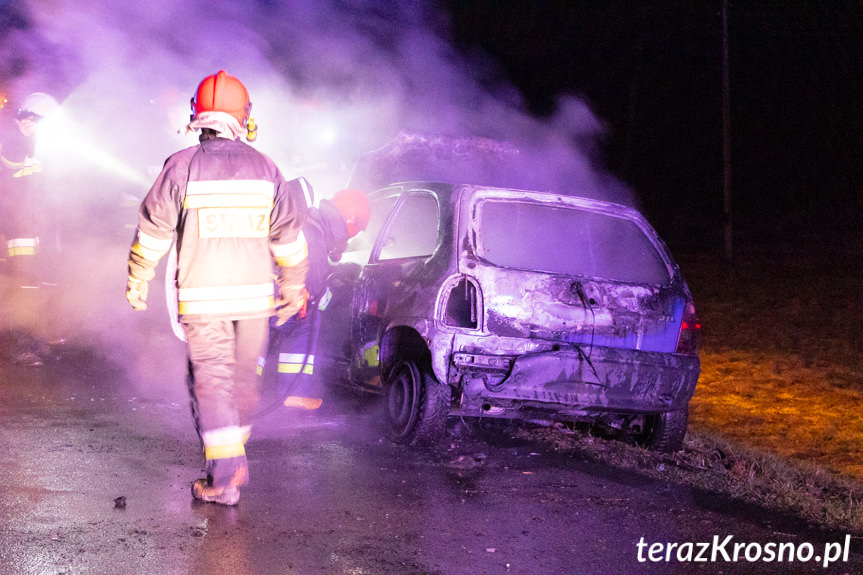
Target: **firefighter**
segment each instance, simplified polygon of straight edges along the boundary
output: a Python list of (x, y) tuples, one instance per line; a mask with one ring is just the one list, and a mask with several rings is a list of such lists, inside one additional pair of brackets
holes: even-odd
[[(240, 487), (248, 483), (248, 467), (244, 445), (250, 432), (250, 417), (258, 398), (256, 361), (267, 340), (269, 318), (275, 313), (282, 323), (300, 310), (308, 261), (307, 245), (301, 230), (307, 209), (305, 197), (312, 192), (304, 178), (286, 181), (273, 161), (241, 140), (249, 131), (251, 105), (246, 87), (236, 78), (222, 71), (203, 79), (191, 101), (193, 114), (186, 132), (200, 131), (199, 144), (171, 155), (140, 206), (137, 230), (129, 255), (126, 297), (135, 310), (145, 310), (149, 282), (160, 259), (170, 250), (175, 237), (177, 312), (187, 340), (188, 366), (187, 381), (193, 417), (204, 453), (207, 477), (192, 482), (193, 498), (225, 505), (234, 505), (239, 501)], [(278, 292), (274, 298), (273, 272), (276, 268)]]
[(11, 321), (16, 333), (13, 355), (16, 364), (28, 366), (42, 366), (43, 362), (41, 348), (46, 347), (30, 331), (39, 332), (41, 304), (44, 289), (48, 282), (44, 281), (45, 267), (40, 256), (39, 236), (44, 224), (45, 189), (40, 188), (41, 163), (35, 157), (36, 136), (38, 124), (58, 107), (57, 101), (48, 94), (37, 92), (27, 96), (17, 111), (14, 127), (6, 132), (0, 143), (0, 213), (0, 234), (3, 238), (7, 271), (4, 286), (7, 292), (2, 299), (13, 303), (4, 307), (4, 320)]
[(285, 397), (283, 402), (286, 407), (307, 410), (315, 410), (321, 407), (323, 400), (323, 389), (320, 370), (315, 371), (315, 357), (322, 312), (327, 309), (333, 295), (326, 282), (330, 273), (330, 261), (338, 263), (349, 239), (365, 229), (369, 221), (370, 209), (366, 198), (362, 191), (347, 189), (339, 192), (330, 200), (321, 200), (319, 207), (310, 211), (302, 232), (308, 242), (309, 268), (305, 286), (309, 296), (304, 308), (282, 325), (272, 325), (267, 355), (259, 359), (260, 369), (269, 381), (274, 375), (280, 395)]

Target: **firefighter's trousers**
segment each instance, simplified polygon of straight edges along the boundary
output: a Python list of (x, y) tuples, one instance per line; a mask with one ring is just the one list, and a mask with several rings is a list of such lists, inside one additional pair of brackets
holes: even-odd
[(320, 407), (323, 397), (323, 385), (319, 371), (315, 372), (315, 354), (322, 312), (317, 309), (305, 317), (293, 316), (284, 325), (271, 327), (269, 345), (266, 357), (259, 361), (268, 380), (275, 378), (277, 393), (286, 406), (313, 409)]
[(11, 240), (4, 240), (6, 246), (4, 257), (0, 258), (0, 299), (3, 303), (0, 318), (0, 328), (19, 330), (28, 333), (31, 338), (48, 340), (57, 339), (65, 319), (60, 298), (61, 291), (57, 289), (55, 270), (57, 255), (49, 250), (40, 249), (38, 238), (16, 238)]
[(248, 467), (244, 445), (250, 429), (250, 419), (258, 402), (259, 390), (256, 361), (267, 340), (268, 318), (244, 320), (215, 320), (184, 322), (183, 327), (186, 335), (189, 367), (187, 382), (190, 395), (192, 413), (205, 455), (207, 475), (215, 488), (244, 485), (248, 482)]
[(40, 288), (43, 284), (39, 279), (39, 264), (35, 250), (19, 253), (15, 252), (10, 248), (4, 263), (3, 286), (3, 300), (9, 304), (5, 311), (3, 320), (7, 327), (31, 329), (38, 325), (40, 308)]

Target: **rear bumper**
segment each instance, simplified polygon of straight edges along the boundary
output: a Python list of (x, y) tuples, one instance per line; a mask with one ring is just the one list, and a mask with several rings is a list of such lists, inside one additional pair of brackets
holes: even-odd
[(643, 351), (594, 347), (590, 352), (560, 351), (537, 353), (506, 357), (461, 353), (453, 354), (453, 369), (460, 375), (462, 391), (460, 414), (465, 415), (505, 415), (513, 410), (535, 408), (575, 417), (605, 413), (655, 413), (676, 410), (687, 406), (694, 392), (700, 372), (700, 363), (698, 357)]

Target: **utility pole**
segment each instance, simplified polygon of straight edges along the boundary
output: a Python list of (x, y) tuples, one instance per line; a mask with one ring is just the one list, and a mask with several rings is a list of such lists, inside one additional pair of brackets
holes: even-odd
[(722, 61), (722, 108), (723, 130), (723, 166), (724, 206), (724, 238), (725, 258), (729, 261), (733, 259), (732, 224), (731, 164), (730, 125), (730, 97), (728, 37), (728, 0), (723, 0), (722, 7), (722, 48), (723, 52)]

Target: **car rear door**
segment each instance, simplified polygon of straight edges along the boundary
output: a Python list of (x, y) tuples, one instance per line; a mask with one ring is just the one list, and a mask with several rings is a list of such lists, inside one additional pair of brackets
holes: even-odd
[(439, 203), (434, 193), (424, 190), (412, 190), (401, 195), (377, 236), (368, 264), (363, 267), (354, 294), (352, 317), (352, 347), (351, 378), (358, 384), (373, 387), (380, 386), (379, 344), (384, 329), (394, 317), (403, 322), (430, 316), (429, 304), (420, 296), (426, 283), (424, 275), (425, 263), (432, 258), (439, 244)]
[(479, 261), (472, 272), (479, 277), (484, 292), (486, 329), (498, 336), (549, 340), (583, 345), (665, 352), (674, 352), (687, 295), (669, 256), (651, 228), (634, 210), (602, 202), (543, 194), (498, 191), (476, 193), (471, 213), (470, 223)]

